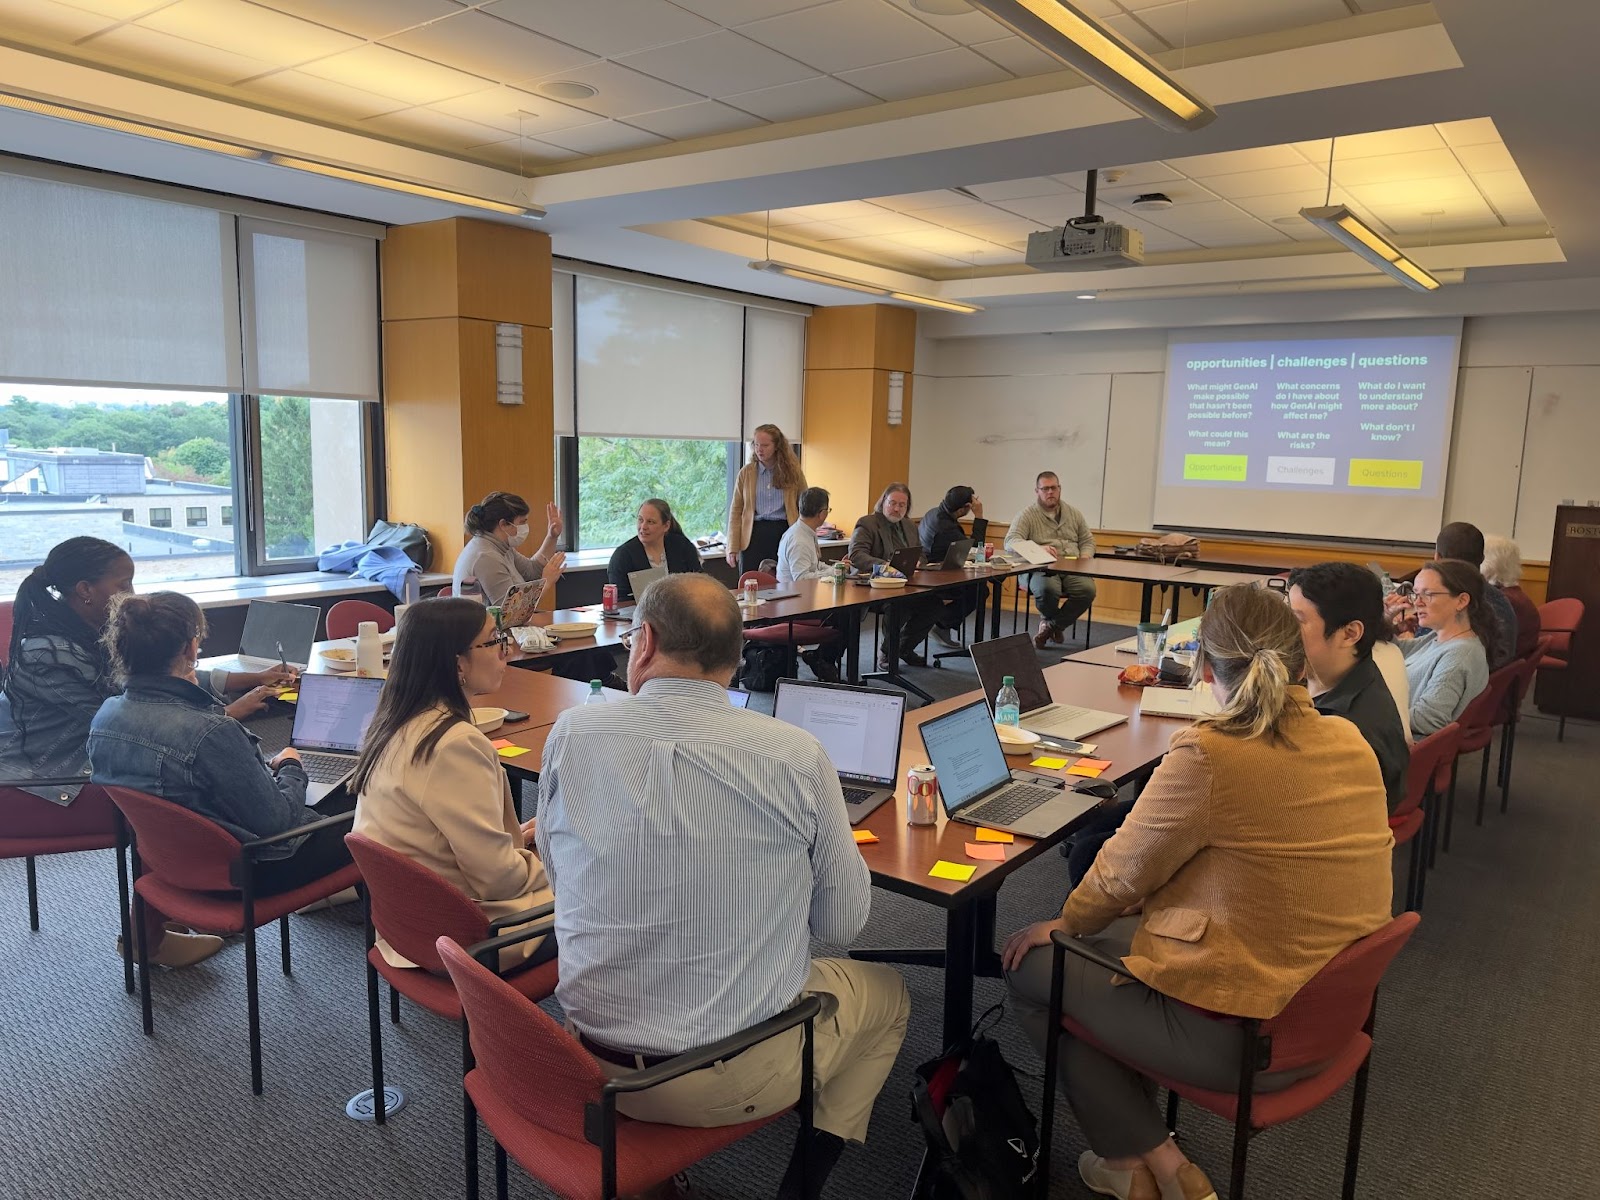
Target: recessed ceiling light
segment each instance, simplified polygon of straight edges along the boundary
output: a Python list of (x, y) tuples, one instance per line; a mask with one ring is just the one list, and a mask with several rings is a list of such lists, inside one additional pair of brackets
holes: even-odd
[(599, 90), (590, 85), (574, 81), (554, 81), (539, 86), (539, 91), (548, 96), (561, 100), (580, 101), (594, 97)]
[(1078, 295), (1074, 298), (1081, 300), (1093, 300), (1097, 298), (1096, 294), (1092, 293), (1083, 293)]
[(910, 0), (912, 8), (930, 15), (941, 16), (961, 15), (972, 11), (972, 5), (966, 0)]

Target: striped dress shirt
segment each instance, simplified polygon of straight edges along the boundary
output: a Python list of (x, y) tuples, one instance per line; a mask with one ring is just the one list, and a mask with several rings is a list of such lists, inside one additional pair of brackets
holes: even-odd
[(555, 895), (561, 970), (557, 998), (576, 1029), (612, 1048), (658, 1056), (702, 1046), (771, 1017), (796, 1000), (810, 972), (809, 938), (846, 946), (860, 933), (870, 910), (870, 877), (853, 839), (836, 770), (815, 737), (763, 714), (732, 708), (722, 687), (707, 681), (657, 678), (623, 701), (568, 710), (555, 724), (544, 750), (539, 785), (537, 845)]

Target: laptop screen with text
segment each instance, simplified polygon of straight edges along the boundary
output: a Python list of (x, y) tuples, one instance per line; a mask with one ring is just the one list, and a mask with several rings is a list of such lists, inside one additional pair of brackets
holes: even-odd
[(939, 787), (947, 814), (953, 814), (975, 798), (1008, 781), (1009, 770), (986, 704), (980, 700), (945, 715), (922, 723), (921, 732), (927, 754), (937, 773)]
[(839, 774), (883, 786), (892, 786), (897, 771), (905, 696), (901, 693), (878, 689), (818, 684), (780, 679), (774, 706), (774, 717), (806, 730), (820, 741)]
[(374, 716), (384, 681), (376, 678), (322, 674), (305, 674), (298, 681), (299, 692), (292, 732), (292, 741), (296, 748), (354, 753), (359, 750), (363, 737)]

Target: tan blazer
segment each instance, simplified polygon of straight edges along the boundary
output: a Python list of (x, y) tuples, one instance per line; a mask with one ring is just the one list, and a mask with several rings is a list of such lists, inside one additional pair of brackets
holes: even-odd
[(1143, 916), (1124, 963), (1137, 978), (1168, 995), (1198, 1007), (1242, 1017), (1276, 1016), (1307, 981), (1344, 947), (1388, 923), (1392, 899), (1391, 847), (1383, 782), (1375, 755), (1352, 723), (1317, 714), (1304, 687), (1294, 687), (1286, 742), (1243, 738), (1202, 726), (1179, 731), (1120, 829), (1101, 849), (1094, 865), (1063, 907), (1062, 918), (1071, 933), (1103, 930), (1126, 906), (1143, 900)]
[[(737, 474), (730, 505), (727, 535), (727, 552), (734, 553), (742, 551), (749, 545), (755, 517), (758, 464), (753, 460), (744, 465)], [(798, 518), (798, 495), (808, 487), (802, 471), (796, 485), (784, 491), (787, 522), (792, 525)]]
[[(439, 740), (429, 761), (419, 765), (411, 761), (416, 747), (442, 711), (435, 709), (414, 718), (389, 742), (358, 799), (353, 829), (437, 873), (476, 902), (491, 921), (552, 900), (542, 863), (524, 844), (507, 779), (490, 739), (466, 722), (456, 722)], [(395, 966), (413, 965), (379, 939), (378, 945), (385, 958)], [(532, 939), (517, 949), (523, 958), (532, 953), (542, 939)]]

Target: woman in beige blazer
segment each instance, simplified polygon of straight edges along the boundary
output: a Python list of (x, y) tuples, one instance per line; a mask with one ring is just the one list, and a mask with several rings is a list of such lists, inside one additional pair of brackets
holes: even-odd
[(738, 471), (731, 499), (727, 535), (727, 562), (737, 570), (754, 571), (764, 559), (776, 558), (779, 540), (798, 517), (798, 497), (808, 484), (794, 452), (783, 432), (773, 423), (756, 426), (751, 439), (753, 458)]
[[(438, 874), (478, 903), (492, 921), (536, 906), (553, 898), (541, 863), (531, 849), (533, 822), (519, 823), (504, 770), (489, 738), (472, 725), (469, 697), (497, 690), (505, 670), (506, 642), (481, 604), (465, 598), (430, 599), (409, 607), (401, 625), (386, 683), (350, 787), (358, 796), (353, 830), (405, 855)], [(554, 956), (554, 939), (534, 939), (512, 948), (517, 955), (538, 962)], [(400, 967), (412, 965), (380, 940), (379, 948), (389, 962)]]
[[(1242, 1029), (1195, 1010), (1266, 1019), (1280, 1013), (1301, 987), (1341, 950), (1390, 921), (1392, 848), (1382, 776), (1375, 755), (1352, 723), (1316, 712), (1304, 685), (1305, 659), (1297, 622), (1281, 595), (1241, 584), (1218, 592), (1201, 625), (1199, 666), (1223, 711), (1173, 735), (1168, 754), (1057, 918), (1014, 933), (1003, 952), (1019, 1021), (1041, 1050), (1045, 1043), (1054, 929), (1084, 937), (1122, 961), (1139, 983), (1121, 982), (1077, 956), (1067, 956), (1064, 1001), (1068, 1013), (1113, 1051), (1157, 1073), (1223, 1092), (1236, 1086)], [(1080, 1158), (1080, 1173), (1091, 1190), (1112, 1196), (1213, 1200), (1213, 1187), (1173, 1142), (1142, 1076), (1098, 1049), (1064, 1035), (1060, 1063), (1065, 1089), (1091, 1149)], [(1257, 1090), (1277, 1091), (1318, 1068), (1258, 1074)]]

